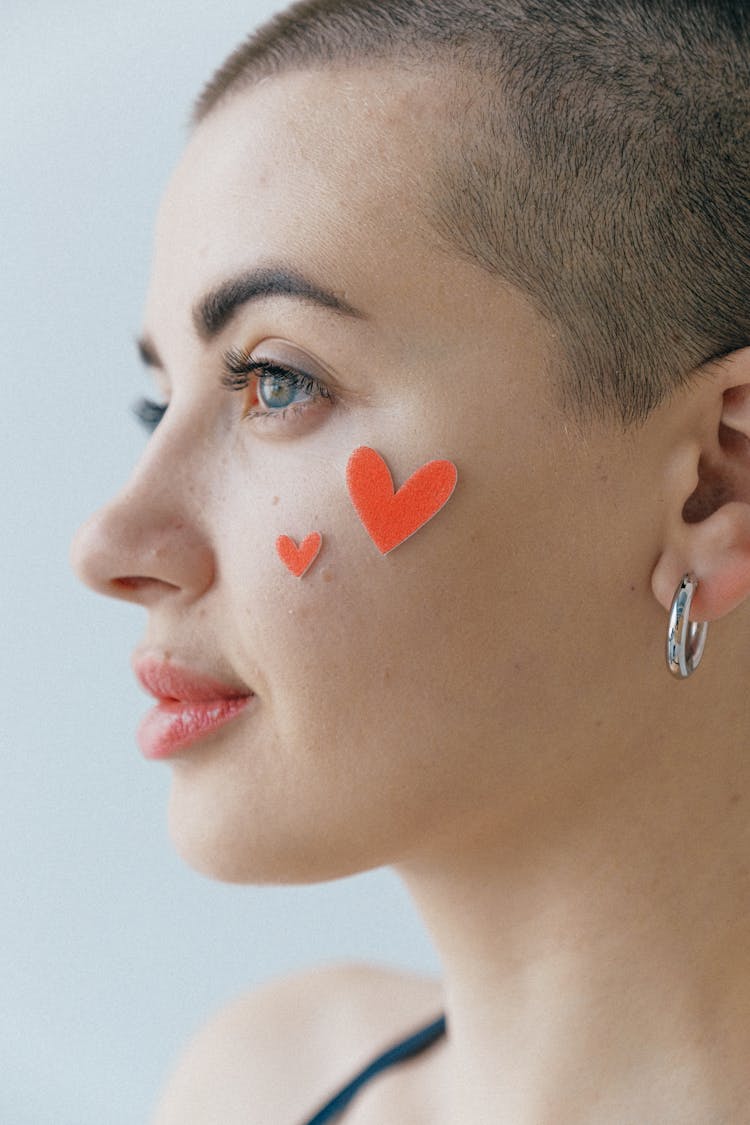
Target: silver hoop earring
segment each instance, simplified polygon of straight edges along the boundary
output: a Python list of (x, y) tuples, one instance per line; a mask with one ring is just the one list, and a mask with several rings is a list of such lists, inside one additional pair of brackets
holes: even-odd
[(678, 678), (684, 679), (690, 676), (698, 667), (703, 654), (708, 626), (708, 622), (690, 622), (689, 617), (692, 600), (699, 583), (694, 574), (686, 573), (676, 590), (670, 613), (666, 649), (667, 664), (670, 672)]

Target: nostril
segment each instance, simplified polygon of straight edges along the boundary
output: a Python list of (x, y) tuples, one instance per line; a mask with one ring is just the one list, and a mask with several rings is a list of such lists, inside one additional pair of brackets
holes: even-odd
[(181, 587), (177, 584), (146, 575), (123, 575), (108, 580), (105, 592), (112, 596), (138, 601), (145, 605), (150, 603), (155, 598), (170, 592), (179, 591)]
[(150, 583), (153, 583), (154, 580), (146, 577), (134, 576), (123, 576), (111, 580), (111, 585), (116, 589), (135, 590), (139, 590)]

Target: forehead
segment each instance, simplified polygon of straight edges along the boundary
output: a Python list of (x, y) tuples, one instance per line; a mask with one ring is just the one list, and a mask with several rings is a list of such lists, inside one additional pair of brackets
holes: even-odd
[(439, 93), (435, 82), (424, 75), (358, 69), (294, 73), (269, 79), (229, 99), (198, 126), (168, 184), (157, 218), (154, 266), (149, 306), (157, 317), (162, 292), (189, 304), (209, 284), (239, 269), (280, 258), (334, 280), (338, 291), (366, 276), (392, 280), (396, 271), (423, 266), (432, 241), (420, 215), (419, 202), (429, 182)]
[(169, 182), (158, 214), (152, 268), (143, 324), (145, 333), (176, 366), (202, 355), (191, 312), (205, 294), (228, 279), (266, 265), (289, 267), (365, 313), (367, 321), (358, 321), (357, 339), (395, 368), (443, 361), (471, 341), (475, 355), (480, 345), (494, 366), (499, 349), (506, 358), (527, 353), (537, 337), (540, 357), (550, 346), (545, 327), (524, 296), (474, 261), (447, 249), (429, 225), (429, 192), (440, 150), (447, 91), (446, 79), (422, 70), (347, 69), (292, 73), (268, 79), (228, 99), (198, 126)]

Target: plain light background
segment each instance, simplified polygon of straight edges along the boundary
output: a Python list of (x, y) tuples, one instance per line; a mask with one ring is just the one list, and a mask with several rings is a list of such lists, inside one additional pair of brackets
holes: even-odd
[(0, 975), (0, 1122), (4, 1125), (138, 1125), (146, 1122), (175, 1054), (210, 1013), (245, 989), (303, 966), (350, 958), (438, 973), (436, 955), (400, 882), (386, 869), (316, 886), (245, 888), (214, 883), (188, 869), (172, 851), (165, 826), (170, 767), (141, 759), (133, 731), (149, 703), (133, 680), (128, 660), (146, 622), (144, 609), (99, 597), (78, 584), (68, 566), (68, 545), (77, 526), (124, 482), (146, 439), (128, 408), (150, 388), (132, 342), (141, 325), (158, 199), (184, 142), (191, 100), (228, 52), (283, 3), (237, 0), (138, 2), (4, 0), (0, 48), (1, 130), (0, 223), (0, 344), (6, 384), (0, 427), (2, 458), (2, 829)]

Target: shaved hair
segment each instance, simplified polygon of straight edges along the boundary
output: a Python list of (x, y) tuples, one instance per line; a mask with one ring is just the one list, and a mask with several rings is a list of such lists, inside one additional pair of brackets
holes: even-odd
[(198, 95), (189, 121), (193, 129), (226, 99), (268, 77), (294, 71), (341, 67), (423, 68), (443, 95), (435, 101), (434, 173), (418, 203), (441, 246), (520, 290), (553, 328), (562, 348), (554, 380), (562, 409), (585, 426), (596, 421), (628, 427), (644, 423), (651, 411), (721, 358), (750, 344), (750, 4), (745, 0), (401, 0), (301, 0), (264, 24), (233, 51)]

